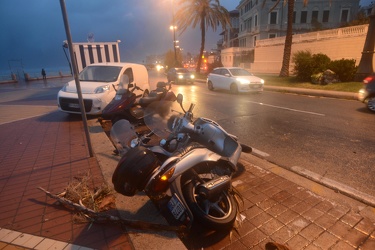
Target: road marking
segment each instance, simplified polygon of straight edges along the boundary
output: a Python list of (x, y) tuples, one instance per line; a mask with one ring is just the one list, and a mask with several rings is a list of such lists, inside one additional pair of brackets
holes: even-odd
[(254, 104), (263, 105), (261, 106), (265, 106), (281, 109), (291, 111), (303, 113), (314, 115), (321, 116), (325, 116), (325, 114), (324, 114), (313, 112), (301, 110), (293, 109), (285, 107), (277, 106), (268, 104), (260, 103), (260, 102), (246, 101)]
[(267, 157), (271, 156), (267, 153), (259, 150), (252, 147), (252, 153), (256, 155), (258, 155), (263, 157)]

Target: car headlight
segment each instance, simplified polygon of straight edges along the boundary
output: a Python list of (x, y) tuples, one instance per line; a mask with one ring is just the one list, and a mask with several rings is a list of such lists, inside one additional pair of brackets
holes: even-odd
[(190, 78), (193, 79), (195, 78), (195, 75), (191, 75)]
[(183, 79), (183, 75), (178, 75), (179, 80), (180, 79)]
[(110, 86), (109, 85), (105, 85), (103, 86), (97, 87), (94, 91), (94, 93), (98, 94), (96, 93), (102, 93), (106, 91), (109, 91), (110, 90)]
[(239, 83), (244, 84), (250, 84), (250, 81), (246, 79), (242, 78), (238, 78), (236, 79)]
[(260, 81), (263, 85), (265, 82), (262, 78)]

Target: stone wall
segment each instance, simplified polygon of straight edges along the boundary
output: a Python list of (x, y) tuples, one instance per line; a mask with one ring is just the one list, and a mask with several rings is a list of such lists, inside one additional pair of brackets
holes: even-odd
[[(359, 64), (363, 49), (367, 33), (367, 29), (368, 25), (359, 25), (361, 26), (356, 26), (326, 31), (306, 33), (306, 34), (293, 35), (292, 56), (297, 51), (309, 50), (313, 54), (322, 53), (327, 55), (331, 60), (348, 59), (355, 59), (357, 65)], [(281, 37), (276, 39), (268, 39), (259, 41), (254, 51), (254, 63), (250, 64), (247, 68), (256, 73), (264, 73), (277, 74), (281, 71), (284, 47), (284, 41), (285, 37)], [(290, 69), (290, 73), (293, 74), (293, 62), (291, 59)], [(375, 67), (375, 55), (372, 62)], [(228, 58), (229, 54), (224, 52)], [(224, 65), (228, 67), (233, 65)]]

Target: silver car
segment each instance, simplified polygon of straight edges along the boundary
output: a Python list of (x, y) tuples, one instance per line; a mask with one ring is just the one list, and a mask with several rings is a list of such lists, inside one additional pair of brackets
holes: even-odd
[(207, 76), (207, 86), (209, 90), (220, 89), (226, 90), (230, 90), (234, 94), (241, 92), (263, 92), (264, 80), (260, 78), (255, 76), (251, 73), (243, 68), (237, 67), (220, 67), (215, 69)]

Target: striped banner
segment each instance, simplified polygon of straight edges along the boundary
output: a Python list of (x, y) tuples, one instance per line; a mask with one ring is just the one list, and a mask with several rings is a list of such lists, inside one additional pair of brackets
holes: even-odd
[(93, 43), (73, 43), (74, 54), (76, 62), (78, 67), (78, 71), (80, 72), (88, 65), (93, 63), (112, 62), (120, 62), (120, 57), (118, 45), (119, 42), (104, 42), (102, 43), (98, 42)]

